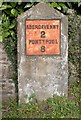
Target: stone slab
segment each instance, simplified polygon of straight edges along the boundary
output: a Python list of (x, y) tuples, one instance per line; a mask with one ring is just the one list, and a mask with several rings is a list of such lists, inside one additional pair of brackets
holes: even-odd
[[(35, 6), (34, 6), (27, 11), (25, 12), (17, 18), (18, 24), (18, 78), (19, 98), (19, 102), (22, 103), (26, 102), (25, 103), (29, 102), (29, 100), (28, 98), (33, 95), (34, 95), (37, 100), (40, 101), (45, 100), (50, 97), (53, 97), (54, 95), (65, 96), (63, 95), (67, 96), (68, 94), (68, 21), (67, 17), (55, 9), (51, 8), (50, 6), (45, 3), (39, 3)], [(25, 50), (26, 39), (25, 32), (25, 21), (26, 19), (31, 20), (36, 19), (40, 20), (41, 19), (49, 20), (47, 19), (61, 19), (61, 54), (58, 56), (53, 55), (49, 56), (38, 56), (27, 56)]]

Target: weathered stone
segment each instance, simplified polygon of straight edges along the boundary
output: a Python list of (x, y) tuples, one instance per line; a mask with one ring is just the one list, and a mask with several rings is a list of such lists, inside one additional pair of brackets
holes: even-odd
[(69, 75), (68, 76), (69, 80), (69, 84), (73, 84), (75, 82), (81, 81), (80, 80), (79, 76), (80, 78), (80, 50), (81, 52), (80, 48), (81, 38), (80, 40), (81, 36), (81, 16), (80, 15), (76, 15), (76, 11), (70, 9), (69, 11), (68, 9), (68, 53), (69, 51), (68, 56), (68, 60), (69, 58), (68, 63), (68, 67)]
[(1, 42), (0, 45), (0, 103), (3, 102), (4, 104), (4, 101), (9, 100), (10, 97), (16, 98), (15, 89), (15, 85), (12, 79), (11, 73), (13, 73), (13, 70), (10, 69), (11, 63), (9, 60), (5, 51), (3, 48), (3, 46)]
[[(27, 11), (23, 14), (19, 16), (17, 20), (18, 20), (18, 79), (19, 97), (19, 101), (20, 103), (24, 102), (28, 102), (28, 97), (34, 95), (37, 100), (45, 100), (50, 97), (54, 97), (52, 96), (57, 95), (61, 96), (66, 95), (67, 97), (68, 91), (68, 34), (68, 21), (67, 17), (58, 11), (52, 8), (45, 3), (40, 3), (38, 4)], [(61, 19), (61, 55), (57, 56), (53, 55), (49, 56), (26, 56), (25, 51), (25, 39), (26, 41), (25, 34), (25, 20), (28, 19), (46, 19), (44, 20), (53, 19)]]

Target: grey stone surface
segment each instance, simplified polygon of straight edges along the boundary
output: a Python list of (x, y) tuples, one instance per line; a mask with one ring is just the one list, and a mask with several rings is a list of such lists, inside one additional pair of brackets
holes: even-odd
[(1, 42), (0, 44), (0, 104), (2, 102), (3, 103), (11, 98), (15, 98), (14, 99), (16, 98), (15, 89), (15, 85), (12, 79), (11, 73), (13, 73), (13, 71), (14, 70), (10, 69), (11, 63), (8, 58), (3, 46)]
[[(40, 3), (35, 6), (32, 7), (32, 8), (25, 12), (17, 18), (18, 24), (18, 78), (19, 98), (19, 102), (22, 103), (27, 102), (29, 101), (28, 97), (32, 96), (34, 94), (36, 98), (36, 99), (40, 101), (45, 100), (50, 97), (52, 97), (55, 95), (63, 96), (68, 94), (68, 21), (67, 17), (58, 11), (52, 8), (45, 3)], [(52, 55), (50, 56), (26, 56), (25, 51), (25, 20), (28, 19), (58, 19), (60, 18), (61, 20), (61, 55), (59, 56)]]
[(69, 85), (74, 84), (72, 83), (79, 82), (80, 80), (80, 53), (81, 49), (80, 51), (81, 46), (80, 48), (81, 38), (80, 40), (81, 36), (81, 17), (80, 15), (76, 15), (76, 11), (70, 9), (69, 11), (68, 9), (68, 59), (69, 57), (68, 64), (68, 69), (69, 73), (68, 77), (69, 81)]

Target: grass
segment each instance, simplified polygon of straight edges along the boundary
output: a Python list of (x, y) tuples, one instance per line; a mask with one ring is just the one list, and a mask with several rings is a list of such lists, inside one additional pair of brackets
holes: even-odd
[(8, 104), (8, 102), (6, 103), (5, 104), (6, 107), (5, 108), (6, 112), (3, 113), (3, 118), (79, 118), (80, 116), (80, 84), (81, 83), (77, 82), (73, 84), (69, 87), (69, 95), (67, 99), (65, 96), (59, 97), (60, 96), (56, 96), (52, 98), (47, 99), (46, 101), (38, 102), (30, 102), (26, 104), (22, 104), (18, 106), (17, 105), (15, 101), (16, 100), (10, 100)]

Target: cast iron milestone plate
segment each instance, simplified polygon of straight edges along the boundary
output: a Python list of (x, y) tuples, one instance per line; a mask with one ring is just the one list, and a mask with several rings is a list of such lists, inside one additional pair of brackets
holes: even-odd
[(26, 55), (60, 55), (60, 20), (56, 19), (58, 20), (26, 20)]

